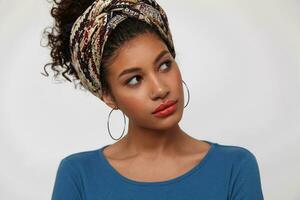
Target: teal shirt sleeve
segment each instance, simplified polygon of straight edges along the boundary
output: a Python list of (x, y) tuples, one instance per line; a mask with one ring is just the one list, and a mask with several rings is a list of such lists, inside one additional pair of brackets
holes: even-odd
[(233, 168), (232, 172), (229, 186), (230, 190), (229, 199), (232, 200), (263, 200), (264, 198), (263, 197), (261, 181), (258, 163), (254, 154), (247, 150), (248, 149), (243, 149), (245, 150), (241, 152), (240, 162), (236, 162), (239, 164), (234, 165)]
[(72, 167), (71, 161), (67, 158), (63, 158), (65, 159), (62, 159), (57, 170), (55, 182), (54, 186), (51, 200), (82, 200), (81, 196), (80, 187), (80, 179), (78, 171), (77, 174)]

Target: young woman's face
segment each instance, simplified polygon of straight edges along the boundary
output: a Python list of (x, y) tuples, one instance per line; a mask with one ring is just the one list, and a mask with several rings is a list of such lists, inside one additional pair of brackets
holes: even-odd
[[(114, 97), (116, 102), (113, 105), (112, 98), (108, 95), (104, 95), (104, 101), (111, 107), (117, 107), (136, 125), (152, 129), (167, 129), (179, 122), (182, 116), (184, 104), (184, 99), (181, 75), (177, 64), (168, 50), (167, 46), (156, 35), (149, 33), (145, 33), (138, 36), (126, 43), (118, 50), (117, 55), (109, 66), (108, 79)], [(169, 99), (177, 102), (175, 110), (172, 114), (164, 117), (157, 117), (152, 113), (160, 104)]]

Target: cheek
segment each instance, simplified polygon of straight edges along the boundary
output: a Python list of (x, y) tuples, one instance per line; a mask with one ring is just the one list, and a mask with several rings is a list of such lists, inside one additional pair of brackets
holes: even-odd
[(174, 70), (178, 81), (179, 80), (181, 83), (181, 77), (182, 79), (180, 70), (177, 64), (176, 62), (174, 66), (175, 66), (175, 70)]
[(171, 85), (172, 88), (170, 88), (173, 93), (174, 93), (173, 96), (179, 98), (179, 101), (181, 105), (181, 107), (183, 107), (184, 101), (184, 82), (183, 84), (181, 73), (177, 65), (173, 67), (175, 68), (174, 69), (171, 76), (172, 77), (170, 81), (171, 81), (172, 84)]
[(126, 90), (125, 92), (124, 88), (122, 92), (120, 90), (118, 93), (117, 99), (119, 99), (118, 103), (120, 108), (124, 113), (127, 117), (135, 117), (142, 113), (141, 111), (145, 109), (146, 90)]
[[(175, 64), (171, 74), (170, 75), (168, 80), (170, 84), (168, 84), (172, 87), (171, 89), (172, 91), (178, 93), (178, 92), (181, 93), (182, 87), (182, 80), (181, 73), (177, 65), (178, 64)], [(175, 95), (179, 95), (181, 94), (177, 94)]]

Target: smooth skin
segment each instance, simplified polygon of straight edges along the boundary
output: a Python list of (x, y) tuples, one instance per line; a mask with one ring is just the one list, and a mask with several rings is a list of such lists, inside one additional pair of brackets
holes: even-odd
[[(109, 107), (120, 109), (129, 118), (128, 132), (124, 137), (115, 143), (105, 148), (103, 152), (108, 161), (119, 173), (128, 178), (133, 180), (146, 182), (165, 181), (182, 175), (193, 168), (196, 164), (200, 162), (207, 153), (210, 147), (208, 143), (196, 139), (190, 136), (181, 129), (178, 124), (182, 117), (184, 108), (184, 99), (183, 86), (181, 74), (177, 64), (165, 44), (157, 35), (147, 32), (135, 37), (119, 48), (109, 65), (108, 80), (113, 94), (104, 94), (102, 99)], [(152, 113), (165, 99), (177, 100), (177, 107), (174, 113), (164, 118), (155, 117)], [(134, 67), (140, 68), (139, 70), (119, 76), (126, 69)]]

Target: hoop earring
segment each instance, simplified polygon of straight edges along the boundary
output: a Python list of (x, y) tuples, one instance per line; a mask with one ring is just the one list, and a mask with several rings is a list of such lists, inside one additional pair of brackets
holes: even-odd
[(124, 119), (124, 126), (123, 131), (120, 137), (118, 138), (117, 139), (112, 136), (110, 131), (109, 124), (110, 117), (113, 110), (119, 110), (114, 108), (110, 111), (110, 112), (108, 116), (107, 125), (108, 131), (109, 133), (111, 138), (115, 140), (119, 140), (123, 135), (125, 130), (126, 124), (126, 119), (124, 114), (122, 110), (122, 112)]
[(190, 98), (190, 93), (186, 83), (182, 80), (182, 81), (187, 89), (188, 99), (187, 103), (184, 107), (184, 108), (189, 104)]

